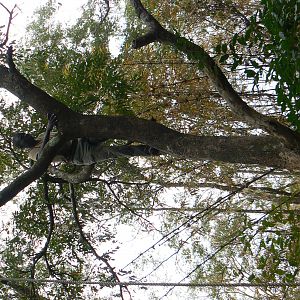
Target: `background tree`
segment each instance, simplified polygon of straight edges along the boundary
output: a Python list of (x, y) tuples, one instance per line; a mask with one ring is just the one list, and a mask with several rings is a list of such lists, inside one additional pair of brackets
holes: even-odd
[[(127, 41), (140, 32), (128, 25), (123, 52), (117, 59), (111, 57), (107, 45), (116, 25), (105, 13), (114, 5), (104, 2), (101, 7), (91, 0), (85, 8), (81, 19), (69, 29), (53, 23), (56, 7), (48, 4), (37, 13), (37, 20), (27, 30), (32, 33), (27, 46), (34, 45), (33, 50), (16, 52), (23, 55), (14, 58), (21, 73), (60, 102), (56, 101), (31, 85), (14, 70), (12, 60), (9, 60), (13, 81), (2, 67), (2, 86), (18, 95), (23, 102), (8, 106), (3, 102), (3, 181), (9, 182), (29, 166), (23, 163), (25, 158), (15, 153), (10, 144), (10, 134), (21, 127), (36, 133), (42, 132), (40, 113), (55, 112), (59, 117), (62, 140), (78, 136), (90, 136), (143, 142), (165, 151), (166, 156), (145, 161), (122, 159), (80, 169), (71, 166), (50, 167), (50, 176), (46, 176), (23, 197), (22, 205), (14, 219), (14, 230), (3, 249), (2, 265), (6, 277), (28, 276), (74, 279), (100, 279), (119, 281), (120, 274), (112, 269), (110, 259), (114, 251), (100, 251), (107, 242), (111, 249), (115, 233), (109, 225), (121, 222), (139, 224), (148, 231), (160, 234), (164, 242), (174, 249), (172, 256), (184, 255), (192, 272), (187, 272), (194, 280), (213, 279), (217, 281), (248, 279), (258, 283), (262, 280), (276, 280), (290, 283), (297, 279), (298, 257), (290, 257), (291, 251), (281, 252), (286, 247), (295, 250), (297, 237), (294, 236), (297, 227), (298, 213), (289, 212), (290, 206), (286, 203), (297, 202), (297, 173), (287, 173), (284, 169), (274, 171), (270, 166), (296, 168), (298, 163), (298, 135), (274, 120), (256, 113), (239, 100), (240, 95), (261, 112), (277, 116), (279, 110), (274, 108), (274, 96), (265, 90), (251, 93), (239, 78), (240, 72), (226, 74), (238, 91), (237, 102), (230, 102), (230, 89), (222, 92), (223, 87), (218, 85), (220, 73), (204, 51), (180, 36), (198, 37), (201, 44), (208, 48), (228, 36), (228, 33), (243, 30), (249, 26), (249, 16), (255, 12), (258, 4), (252, 7), (243, 4), (218, 1), (193, 5), (187, 1), (169, 3), (145, 3), (155, 15), (164, 15), (167, 11), (170, 18), (170, 31), (173, 28), (181, 32), (175, 32), (175, 36), (159, 27), (156, 21), (150, 18), (150, 27), (157, 31), (160, 42), (172, 43), (180, 52), (175, 52), (167, 46), (153, 44), (138, 51), (127, 48)], [(88, 291), (92, 295), (97, 293), (82, 287), (57, 286), (48, 294), (48, 285), (22, 285), (19, 288), (4, 282), (8, 288), (3, 290), (3, 295), (29, 293), (51, 297), (59, 294), (61, 297), (84, 297)], [(155, 209), (165, 208), (168, 203), (161, 197), (167, 188), (176, 188), (181, 192), (173, 199), (178, 210), (165, 215), (163, 228), (157, 228), (145, 218)], [(39, 162), (28, 172), (34, 176), (29, 181), (41, 175), (54, 155), (46, 152)], [(248, 293), (263, 297), (272, 292), (274, 296), (290, 295), (291, 298), (295, 290), (272, 290), (258, 288)], [(128, 24), (136, 24), (135, 13), (130, 8), (127, 11)], [(220, 289), (212, 290), (211, 297), (233, 297), (233, 294), (220, 294)], [(211, 89), (210, 82), (203, 73), (203, 66), (219, 89)], [(235, 114), (230, 111), (220, 95), (229, 93), (229, 102)], [(24, 179), (29, 180), (27, 175), (8, 187), (24, 187)], [(270, 132), (272, 136), (258, 135), (257, 126)], [(139, 1), (133, 1), (143, 18), (148, 13), (142, 10)], [(2, 190), (1, 201), (4, 203), (9, 199), (7, 189)], [(213, 33), (203, 30), (213, 23), (216, 29)], [(236, 262), (237, 253), (245, 257), (239, 266)], [(161, 261), (153, 268), (153, 273), (168, 261)], [(269, 253), (272, 264), (264, 262), (265, 253)], [(275, 217), (278, 210), (285, 208), (284, 216)], [(40, 252), (35, 251), (42, 241), (46, 241)], [(136, 119), (136, 116), (150, 120), (153, 116), (157, 122)], [(160, 123), (179, 131), (185, 136), (160, 125)], [(261, 211), (259, 216), (251, 214), (251, 209)], [(104, 8), (101, 20), (95, 13)], [(277, 263), (288, 257), (286, 266)], [(286, 234), (275, 228), (287, 227)], [(35, 108), (36, 112), (24, 104), (24, 101)], [(121, 297), (126, 297), (127, 292), (121, 289)], [(97, 268), (92, 268), (95, 259), (98, 260)], [(218, 160), (238, 163), (229, 165)], [(102, 114), (95, 118), (86, 114)], [(225, 89), (229, 87), (221, 76)], [(181, 234), (173, 230), (180, 226)], [(260, 151), (267, 146), (268, 153)], [(184, 20), (191, 20), (191, 27)], [(288, 161), (293, 153), (294, 161)], [(209, 243), (204, 247), (202, 239)], [(182, 56), (180, 50), (188, 55)], [(258, 271), (252, 272), (258, 266)]]

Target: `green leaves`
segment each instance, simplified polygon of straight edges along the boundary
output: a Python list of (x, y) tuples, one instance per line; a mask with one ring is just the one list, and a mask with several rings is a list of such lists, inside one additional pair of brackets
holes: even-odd
[(255, 77), (257, 73), (253, 70), (249, 69), (246, 69), (245, 72), (248, 78), (254, 78)]
[[(231, 71), (235, 70), (240, 66), (251, 64), (252, 68), (246, 68), (244, 72), (248, 78), (253, 78), (253, 85), (256, 86), (260, 78), (265, 78), (265, 83), (276, 83), (277, 102), (283, 113), (287, 114), (287, 119), (300, 131), (300, 123), (299, 119), (300, 113), (300, 47), (299, 49), (300, 41), (299, 29), (300, 17), (300, 2), (296, 0), (280, 1), (266, 0), (262, 0), (263, 9), (257, 11), (257, 13), (250, 18), (250, 24), (242, 34), (234, 34), (228, 45), (228, 47), (224, 44), (217, 45), (215, 49), (217, 54), (221, 55), (219, 59), (220, 63), (231, 62)], [(251, 50), (252, 48), (257, 54), (255, 59), (248, 60), (243, 54), (238, 54), (240, 47)], [(258, 61), (264, 62), (262, 65)], [(230, 53), (227, 52), (229, 47)]]

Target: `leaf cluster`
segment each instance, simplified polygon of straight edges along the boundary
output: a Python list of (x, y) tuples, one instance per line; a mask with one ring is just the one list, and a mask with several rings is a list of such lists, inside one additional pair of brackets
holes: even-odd
[[(300, 43), (300, 13), (300, 3), (296, 0), (283, 1), (263, 0), (261, 2), (262, 7), (251, 17), (249, 26), (239, 34), (234, 34), (230, 42), (216, 45), (216, 53), (221, 54), (220, 63), (224, 63), (230, 59), (232, 63), (231, 70), (234, 71), (240, 66), (246, 65), (244, 72), (248, 79), (252, 79), (253, 85), (257, 86), (261, 78), (264, 78), (265, 83), (274, 83), (277, 97), (277, 103), (290, 122), (299, 130), (300, 126), (299, 116), (300, 104), (299, 100), (300, 92), (300, 51), (299, 47)], [(254, 54), (249, 60), (239, 52), (239, 48), (244, 48)]]

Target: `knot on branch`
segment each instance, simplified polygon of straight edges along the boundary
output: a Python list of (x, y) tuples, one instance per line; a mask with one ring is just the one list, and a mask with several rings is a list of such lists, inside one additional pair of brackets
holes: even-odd
[(137, 49), (145, 46), (156, 41), (158, 41), (158, 33), (155, 31), (151, 31), (146, 34), (140, 37), (139, 37), (132, 42), (132, 47), (133, 49)]

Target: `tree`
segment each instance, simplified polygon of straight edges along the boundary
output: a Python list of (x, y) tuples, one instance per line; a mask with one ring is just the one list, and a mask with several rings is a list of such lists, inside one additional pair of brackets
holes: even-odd
[(162, 151), (166, 154), (175, 158), (180, 157), (195, 161), (202, 160), (212, 160), (232, 163), (253, 164), (270, 167), (293, 169), (298, 169), (299, 161), (299, 134), (271, 118), (259, 113), (247, 105), (231, 85), (219, 67), (204, 49), (177, 34), (172, 33), (164, 29), (161, 25), (142, 5), (140, 1), (131, 1), (137, 13), (149, 28), (149, 33), (134, 41), (134, 48), (142, 47), (156, 41), (162, 44), (170, 45), (183, 54), (191, 61), (195, 62), (201, 71), (205, 72), (215, 86), (218, 92), (231, 108), (238, 118), (256, 128), (262, 129), (270, 135), (236, 136), (200, 136), (183, 133), (168, 128), (160, 123), (138, 118), (131, 115), (121, 116), (99, 115), (85, 115), (80, 112), (73, 110), (28, 81), (15, 66), (12, 53), (8, 51), (8, 68), (1, 65), (1, 86), (35, 109), (39, 113), (44, 115), (50, 111), (58, 115), (60, 136), (49, 143), (38, 162), (29, 170), (15, 180), (0, 193), (0, 202), (2, 206), (34, 180), (42, 176), (48, 167), (58, 148), (68, 140), (78, 137), (89, 137), (109, 139), (127, 140), (145, 143)]
[[(298, 134), (275, 120), (260, 114), (248, 106), (238, 95), (228, 81), (219, 67), (203, 49), (184, 38), (179, 37), (164, 29), (144, 8), (139, 1), (133, 3), (138, 14), (151, 30), (146, 34), (134, 42), (134, 48), (142, 47), (155, 41), (172, 45), (178, 50), (186, 54), (189, 59), (197, 61), (215, 85), (218, 91), (234, 112), (248, 122), (271, 133), (271, 137), (204, 137), (194, 136), (177, 132), (157, 123), (132, 117), (88, 116), (76, 113), (31, 83), (23, 76), (17, 70), (12, 59), (12, 52), (8, 56), (9, 70), (6, 66), (1, 67), (2, 87), (24, 101), (42, 114), (53, 112), (58, 116), (61, 136), (46, 148), (42, 157), (21, 179), (17, 180), (1, 192), (1, 200), (2, 206), (31, 182), (40, 176), (45, 171), (58, 148), (67, 140), (83, 136), (107, 139), (124, 139), (142, 142), (158, 149), (168, 154), (194, 159), (227, 161), (225, 162), (253, 163), (270, 166), (283, 167), (293, 169), (298, 161), (298, 148), (299, 138)], [(234, 157), (228, 154), (235, 153)]]
[[(253, 78), (254, 85), (258, 83), (259, 78), (262, 73), (266, 73), (266, 82), (274, 81), (276, 84), (277, 103), (281, 106), (282, 112), (286, 114), (289, 121), (299, 130), (298, 104), (299, 90), (299, 77), (298, 70), (300, 63), (299, 50), (297, 46), (299, 43), (299, 16), (293, 12), (299, 10), (299, 4), (295, 1), (279, 1), (275, 3), (272, 1), (262, 1), (263, 6), (256, 14), (252, 16), (247, 29), (243, 35), (235, 34), (229, 44), (228, 51), (232, 52), (233, 64), (232, 69), (235, 69), (240, 63), (241, 58), (236, 50), (238, 44), (243, 46), (247, 45), (249, 50), (255, 45), (258, 49), (257, 56), (253, 59), (249, 59), (248, 67), (245, 71), (248, 77)], [(225, 60), (229, 57), (227, 51), (227, 44), (218, 45), (219, 52), (223, 46), (224, 54), (221, 58)]]

